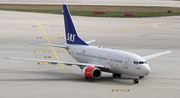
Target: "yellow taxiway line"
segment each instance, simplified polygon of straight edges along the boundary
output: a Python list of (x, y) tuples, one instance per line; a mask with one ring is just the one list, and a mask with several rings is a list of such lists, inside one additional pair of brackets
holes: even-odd
[[(46, 34), (43, 28), (42, 27), (42, 26), (38, 20), (31, 18), (32, 19), (36, 21), (40, 27), (47, 40), (49, 44), (51, 44), (50, 40), (52, 40), (51, 38), (49, 41), (49, 39)], [(60, 63), (61, 66), (65, 74), (72, 77), (80, 79), (81, 79), (83, 78), (76, 77), (71, 75), (67, 73), (63, 65)], [(57, 54), (52, 46), (51, 47), (51, 48), (53, 51), (58, 61), (60, 61), (59, 56), (58, 58)]]

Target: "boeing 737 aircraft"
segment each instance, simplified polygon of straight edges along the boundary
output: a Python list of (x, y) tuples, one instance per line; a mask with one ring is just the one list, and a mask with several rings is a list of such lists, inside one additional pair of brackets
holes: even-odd
[(66, 37), (66, 44), (64, 45), (57, 45), (41, 43), (37, 43), (31, 42), (33, 44), (46, 45), (56, 47), (65, 48), (68, 52), (77, 62), (73, 62), (57, 61), (49, 60), (31, 59), (25, 58), (7, 57), (3, 57), (8, 59), (23, 60), (41, 62), (47, 62), (56, 64), (61, 63), (67, 65), (75, 65), (79, 66), (82, 70), (82, 73), (86, 79), (90, 78), (97, 79), (101, 77), (101, 71), (108, 72), (113, 74), (113, 77), (119, 77), (123, 74), (129, 75), (134, 77), (134, 79), (133, 83), (135, 84), (139, 83), (139, 78), (143, 78), (143, 77), (148, 75), (150, 71), (150, 68), (146, 60), (162, 55), (169, 53), (171, 52), (169, 51), (168, 51), (151, 55), (142, 57), (136, 54), (124, 51), (117, 50), (104, 48), (93, 46), (87, 45), (90, 43), (96, 41), (94, 40), (86, 42), (85, 42), (79, 38), (75, 28), (68, 9), (66, 5), (63, 5), (64, 21), (65, 25)]

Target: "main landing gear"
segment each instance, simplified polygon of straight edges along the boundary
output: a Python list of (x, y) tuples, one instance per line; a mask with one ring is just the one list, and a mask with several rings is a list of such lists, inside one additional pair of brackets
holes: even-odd
[(121, 77), (121, 74), (117, 74), (113, 73), (113, 77), (116, 78), (117, 77)]
[(139, 76), (140, 79), (144, 78), (144, 76)]

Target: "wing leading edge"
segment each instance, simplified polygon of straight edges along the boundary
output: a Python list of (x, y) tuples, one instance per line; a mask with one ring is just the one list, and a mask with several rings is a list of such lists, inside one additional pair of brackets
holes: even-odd
[(146, 60), (156, 57), (166, 54), (171, 53), (171, 51), (165, 51), (167, 52), (163, 52), (155, 54), (142, 57), (142, 58)]
[(93, 64), (84, 63), (72, 62), (58, 61), (49, 60), (35, 59), (23, 58), (9, 57), (2, 57), (8, 59), (21, 60), (29, 61), (42, 62), (55, 63), (59, 64), (57, 63), (61, 64), (60, 63), (62, 64), (69, 65), (86, 66), (84, 67), (88, 66), (87, 67), (89, 66), (98, 67), (104, 68), (107, 66)]

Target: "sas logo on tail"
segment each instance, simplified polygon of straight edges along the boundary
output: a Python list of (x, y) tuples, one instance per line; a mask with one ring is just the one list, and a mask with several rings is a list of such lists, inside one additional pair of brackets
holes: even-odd
[(75, 38), (76, 34), (72, 34), (68, 33), (67, 36), (67, 40), (73, 42), (75, 41)]

